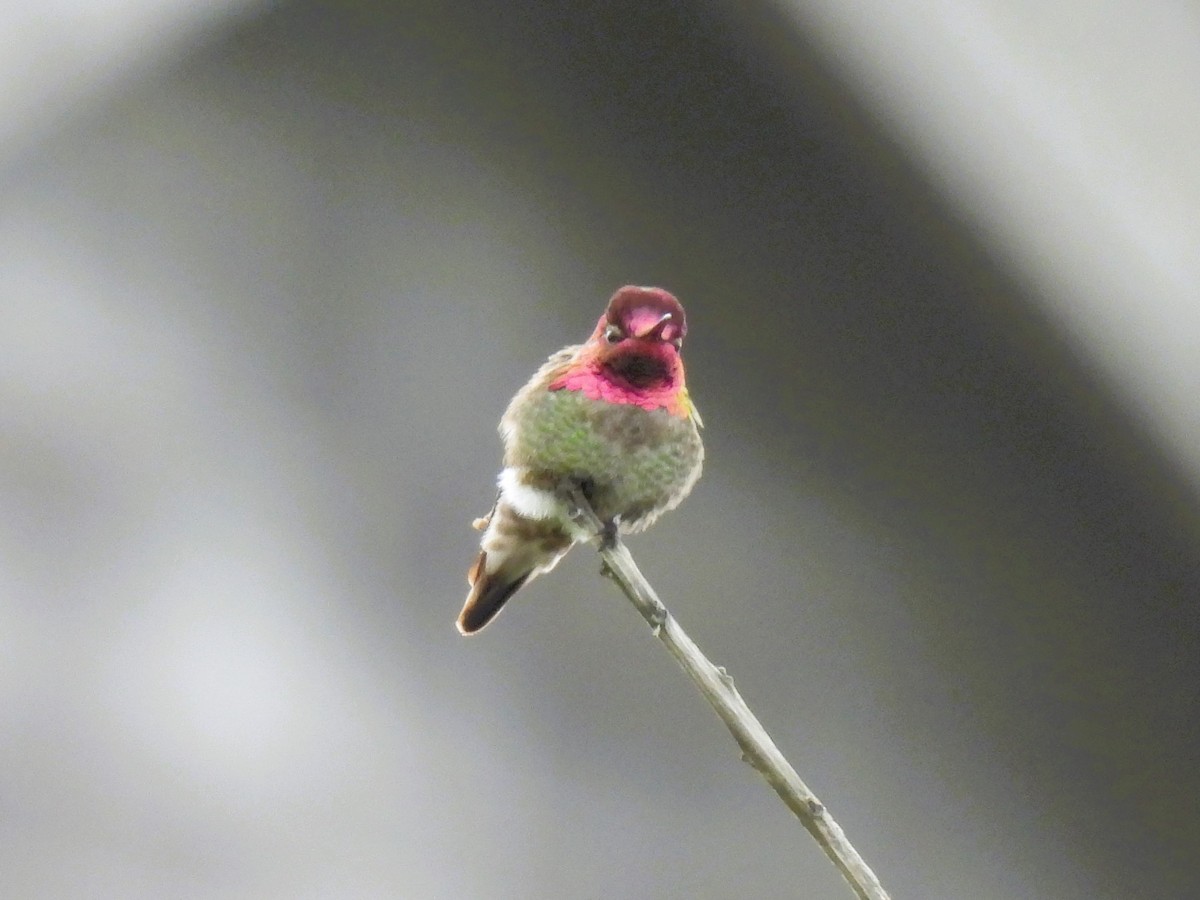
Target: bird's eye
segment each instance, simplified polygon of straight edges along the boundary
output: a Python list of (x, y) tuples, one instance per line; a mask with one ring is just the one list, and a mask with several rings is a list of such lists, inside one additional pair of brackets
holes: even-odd
[(623, 334), (620, 328), (616, 325), (611, 324), (607, 326), (604, 335), (605, 339), (608, 343), (613, 344), (617, 343), (623, 338)]

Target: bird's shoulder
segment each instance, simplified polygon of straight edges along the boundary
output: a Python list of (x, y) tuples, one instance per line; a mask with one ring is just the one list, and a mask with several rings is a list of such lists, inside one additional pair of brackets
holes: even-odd
[(516, 418), (535, 396), (547, 391), (550, 385), (566, 371), (575, 361), (583, 349), (583, 345), (571, 345), (553, 353), (513, 398), (501, 419), (499, 427), (501, 434), (507, 436), (512, 430)]

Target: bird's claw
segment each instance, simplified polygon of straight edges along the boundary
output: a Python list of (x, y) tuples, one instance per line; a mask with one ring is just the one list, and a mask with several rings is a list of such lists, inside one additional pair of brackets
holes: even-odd
[(605, 550), (612, 549), (616, 544), (619, 532), (620, 516), (616, 515), (610, 520), (603, 523), (598, 535), (601, 550)]
[(586, 520), (587, 507), (591, 504), (591, 495), (595, 485), (590, 478), (579, 479), (567, 477), (561, 480), (558, 487), (558, 495), (565, 500), (567, 517), (574, 522), (582, 524), (581, 520)]
[(565, 504), (566, 515), (572, 521), (577, 523), (585, 515), (580, 500), (584, 499), (581, 488), (578, 482), (568, 478), (563, 478), (559, 483), (556, 492)]

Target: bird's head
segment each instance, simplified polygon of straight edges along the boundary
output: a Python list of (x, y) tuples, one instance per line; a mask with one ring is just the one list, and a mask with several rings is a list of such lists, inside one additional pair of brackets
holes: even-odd
[(679, 350), (687, 330), (685, 313), (682, 306), (674, 296), (661, 288), (633, 286), (626, 286), (619, 289), (610, 300), (593, 337), (602, 339), (611, 346), (630, 340), (666, 343)]
[(682, 367), (679, 355), (687, 328), (685, 312), (677, 299), (667, 291), (653, 287), (627, 286), (621, 288), (613, 295), (590, 340), (598, 363), (611, 374), (637, 388), (667, 385), (682, 377)]

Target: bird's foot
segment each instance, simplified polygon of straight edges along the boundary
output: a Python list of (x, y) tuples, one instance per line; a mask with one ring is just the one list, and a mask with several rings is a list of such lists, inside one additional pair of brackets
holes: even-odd
[(559, 482), (557, 490), (558, 495), (565, 500), (567, 507), (567, 516), (574, 522), (582, 525), (582, 520), (586, 520), (589, 510), (594, 516), (594, 510), (590, 509), (592, 492), (594, 488), (594, 482), (587, 478), (581, 479), (566, 477)]
[(591, 477), (584, 477), (572, 480), (575, 487), (590, 504), (593, 502), (596, 487), (595, 482)]
[(603, 523), (598, 534), (600, 549), (605, 550), (612, 549), (616, 544), (619, 533), (620, 517), (618, 514), (610, 520)]
[(595, 483), (589, 478), (578, 479), (566, 478), (559, 483), (558, 494), (565, 500), (567, 516), (577, 526), (597, 539), (601, 550), (611, 549), (617, 544), (621, 519), (619, 514), (606, 521), (601, 520), (592, 505)]

